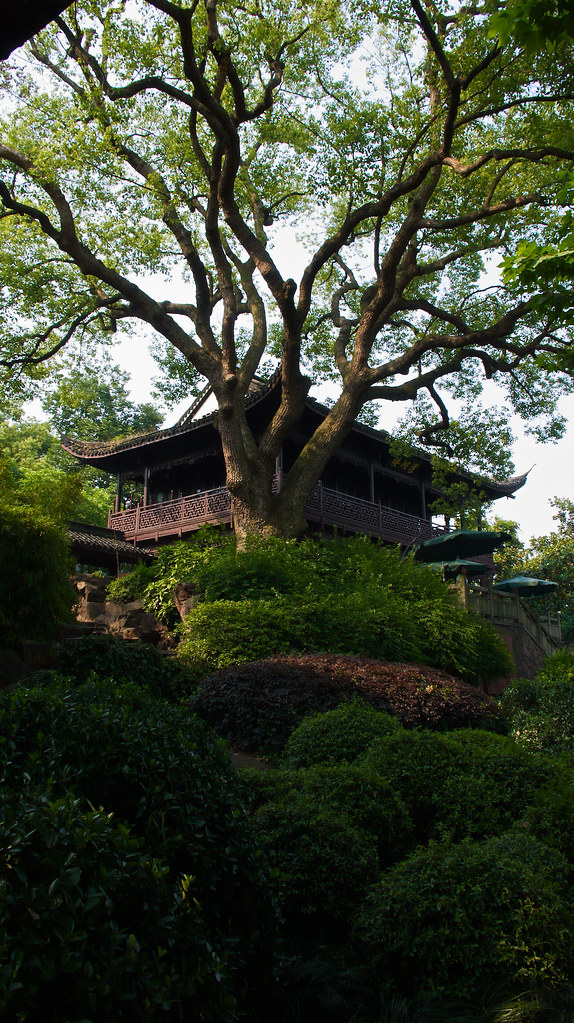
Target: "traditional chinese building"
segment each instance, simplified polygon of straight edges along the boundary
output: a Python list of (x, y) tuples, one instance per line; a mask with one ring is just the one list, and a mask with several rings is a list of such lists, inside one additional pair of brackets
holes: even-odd
[[(157, 432), (109, 442), (89, 442), (62, 438), (63, 447), (82, 462), (117, 475), (116, 500), (107, 525), (133, 544), (146, 546), (187, 537), (206, 522), (233, 527), (232, 499), (225, 486), (225, 466), (220, 440), (214, 424), (216, 401), (208, 387), (172, 427)], [(444, 531), (448, 526), (435, 522), (429, 508), (441, 494), (433, 483), (431, 458), (422, 451), (398, 463), (392, 452), (390, 434), (356, 423), (332, 458), (308, 501), (306, 516), (310, 530), (325, 532), (336, 529), (340, 534), (363, 533), (406, 547)], [(277, 457), (274, 485), (278, 490), (302, 448), (329, 410), (313, 398), (307, 398), (303, 415)], [(245, 404), (248, 423), (255, 436), (261, 436), (279, 403), (281, 379), (276, 374), (269, 382), (254, 380)], [(510, 496), (526, 482), (526, 474), (504, 482), (481, 481), (480, 490), (488, 501)], [(460, 478), (473, 485), (472, 476), (462, 473)]]

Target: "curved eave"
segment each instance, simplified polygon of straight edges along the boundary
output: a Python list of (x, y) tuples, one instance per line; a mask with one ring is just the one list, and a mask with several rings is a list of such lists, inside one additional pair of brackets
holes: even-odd
[[(206, 428), (215, 430), (214, 421), (216, 413), (212, 412), (198, 419), (189, 420), (187, 412), (174, 426), (161, 430), (105, 442), (77, 440), (66, 436), (61, 437), (61, 445), (66, 451), (83, 463), (114, 472), (120, 471), (134, 464), (144, 464), (149, 458), (141, 459), (142, 449), (154, 449), (154, 461), (169, 457), (170, 448), (181, 445), (181, 439), (192, 433)], [(279, 378), (276, 373), (266, 384), (247, 396), (245, 404), (246, 408), (252, 408), (261, 403), (273, 390), (277, 385)]]
[(523, 487), (527, 481), (530, 470), (528, 472), (511, 478), (507, 481), (477, 480), (478, 485), (486, 494), (494, 499), (505, 496), (508, 497), (513, 497), (514, 493)]
[[(116, 441), (96, 442), (77, 440), (65, 436), (61, 438), (62, 447), (81, 462), (111, 472), (129, 471), (135, 467), (155, 462), (166, 461), (175, 454), (180, 454), (186, 437), (199, 431), (212, 431), (216, 433), (214, 423), (216, 413), (212, 412), (198, 419), (188, 418), (193, 407), (173, 426), (163, 430), (133, 436)], [(494, 500), (505, 496), (510, 497), (526, 483), (529, 472), (504, 481), (482, 479), (473, 473), (460, 471), (455, 474), (483, 492), (487, 499)], [(261, 403), (281, 385), (280, 372), (276, 372), (266, 384), (247, 396), (246, 408), (253, 409)], [(356, 422), (351, 429), (351, 433), (359, 434), (372, 440), (388, 449), (393, 439), (390, 434)], [(305, 403), (308, 409), (320, 417), (325, 418), (329, 411), (328, 407), (308, 396)], [(413, 448), (412, 457), (421, 465), (427, 465), (430, 469), (432, 457), (429, 452)], [(150, 459), (150, 449), (154, 451)]]
[(62, 436), (61, 443), (63, 449), (84, 464), (112, 472), (121, 471), (135, 465), (143, 465), (149, 461), (149, 450), (153, 450), (153, 461), (159, 461), (172, 455), (172, 450), (179, 447), (183, 438), (192, 433), (207, 428), (213, 429), (213, 415), (209, 415), (184, 426), (177, 426), (153, 433), (134, 436), (119, 441), (97, 442), (84, 441)]

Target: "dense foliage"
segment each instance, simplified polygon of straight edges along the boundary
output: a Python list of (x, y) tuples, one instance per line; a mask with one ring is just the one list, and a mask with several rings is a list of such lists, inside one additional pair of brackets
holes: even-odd
[(9, 645), (20, 639), (51, 639), (56, 635), (58, 623), (72, 619), (72, 609), (76, 595), (69, 580), (72, 563), (62, 513), (66, 507), (66, 493), (59, 491), (60, 508), (56, 500), (52, 510), (37, 503), (28, 490), (20, 488), (9, 467), (0, 460), (0, 575), (2, 582), (0, 589), (0, 643)]
[(137, 432), (154, 431), (163, 417), (150, 405), (135, 406), (129, 397), (127, 387), (128, 375), (112, 364), (108, 357), (97, 364), (61, 365), (52, 382), (42, 381), (42, 406), (48, 420), (42, 422), (23, 416), (21, 408), (14, 408), (12, 419), (0, 417), (0, 459), (9, 466), (12, 478), (19, 491), (51, 514), (66, 504), (65, 518), (105, 526), (115, 495), (116, 483), (109, 473), (80, 464), (61, 446), (61, 433), (93, 441), (121, 437)]
[[(340, 1016), (326, 1014), (324, 1019), (354, 1020), (353, 1005), (364, 1020), (484, 1021), (515, 1020), (521, 1023), (568, 1018), (574, 963), (571, 952), (574, 917), (570, 891), (574, 802), (568, 776), (559, 762), (530, 752), (503, 735), (469, 728), (444, 734), (423, 729), (411, 730), (357, 700), (304, 721), (295, 729), (278, 768), (266, 773), (243, 772), (253, 793), (254, 822), (281, 880), (281, 901), (288, 921), (286, 939), (309, 956), (330, 955), (333, 970), (341, 970), (337, 990), (345, 1006)], [(330, 814), (329, 828), (348, 835), (347, 858), (337, 849), (332, 858), (348, 885), (334, 906), (338, 878), (325, 870), (325, 850), (330, 847), (325, 814)], [(377, 851), (379, 880), (365, 889), (364, 877), (353, 875), (354, 860), (363, 863), (368, 849)], [(325, 914), (317, 894), (317, 879), (323, 877)], [(318, 763), (312, 764), (315, 735)], [(342, 966), (354, 975), (357, 991)]]
[(555, 780), (557, 772), (556, 765), (526, 753), (506, 737), (473, 730), (461, 733), (439, 734), (426, 730), (384, 736), (371, 744), (358, 761), (388, 780), (401, 798), (416, 824), (417, 837), (420, 842), (449, 838), (457, 842), (465, 838), (480, 839), (500, 834), (524, 813), (539, 788)]
[(304, 718), (292, 732), (282, 752), (281, 762), (285, 767), (302, 768), (318, 765), (332, 765), (354, 762), (374, 740), (385, 734), (393, 734), (400, 729), (399, 719), (384, 711), (377, 710), (363, 699), (355, 696), (341, 703), (334, 710), (312, 714)]
[(501, 984), (514, 993), (535, 985), (557, 988), (569, 983), (573, 969), (571, 937), (574, 920), (568, 894), (568, 872), (563, 857), (531, 837), (518, 832), (505, 834), (485, 842), (445, 843), (428, 848), (390, 869), (374, 891), (370, 904), (361, 915), (359, 929), (366, 943), (366, 951), (382, 983), (390, 981), (404, 993), (429, 992), (472, 996), (489, 985)]
[(511, 665), (506, 648), (488, 622), (463, 610), (433, 570), (401, 556), (399, 551), (359, 536), (340, 540), (290, 540), (251, 538), (240, 549), (233, 538), (205, 528), (196, 540), (159, 549), (156, 564), (110, 584), (108, 592), (115, 599), (142, 596), (145, 608), (172, 626), (176, 616), (172, 594), (177, 583), (191, 583), (199, 598), (187, 616), (178, 652), (183, 662), (201, 678), (220, 668), (288, 652), (329, 651), (395, 661), (428, 664), (471, 681), (507, 676)]
[[(147, 688), (157, 696), (161, 696), (173, 703), (189, 690), (191, 684), (184, 668), (176, 659), (162, 654), (150, 644), (137, 641), (125, 641), (111, 635), (91, 635), (60, 643), (54, 651), (53, 670), (79, 685), (92, 673), (117, 685), (131, 683)], [(49, 684), (52, 676), (48, 673), (43, 679)]]
[(522, 745), (535, 750), (542, 750), (554, 753), (574, 753), (574, 654), (571, 649), (564, 649), (549, 659), (534, 679), (520, 679), (511, 683), (505, 691), (501, 701), (501, 709), (507, 719), (511, 735)]
[[(222, 745), (156, 672), (159, 665), (129, 644), (123, 657), (113, 643), (94, 644), (94, 661), (112, 680), (79, 679), (88, 669), (89, 644), (81, 644), (74, 678), (45, 673), (41, 685), (18, 686), (0, 698), (0, 836), (3, 870), (0, 882), (0, 1009), (8, 1019), (71, 1021), (78, 1019), (177, 1020), (186, 1014), (215, 1023), (357, 1023), (501, 1023), (562, 1023), (572, 1012), (574, 911), (573, 897), (574, 795), (569, 762), (504, 735), (475, 727), (478, 691), (452, 683), (428, 669), (409, 697), (408, 671), (399, 665), (380, 665), (397, 707), (381, 710), (366, 701), (377, 665), (356, 658), (330, 657), (332, 695), (344, 685), (343, 668), (354, 665), (354, 692), (328, 712), (307, 716), (296, 726), (274, 768), (234, 770)], [(550, 663), (535, 685), (551, 687), (568, 681), (572, 662), (565, 656)], [(276, 721), (270, 713), (257, 724), (263, 746), (276, 742)], [(303, 670), (293, 697), (292, 730), (305, 684)], [(430, 709), (433, 728), (421, 727), (420, 707)], [(310, 676), (306, 687), (314, 700), (321, 689)]]
[(273, 935), (273, 911), (267, 876), (242, 808), (241, 792), (229, 760), (200, 721), (182, 707), (173, 708), (136, 685), (116, 685), (94, 679), (71, 689), (65, 679), (40, 688), (20, 688), (4, 695), (0, 707), (3, 880), (0, 895), (3, 928), (0, 1003), (3, 1017), (17, 1019), (180, 1019), (183, 1014), (228, 1023), (243, 1014), (257, 983), (265, 985)]

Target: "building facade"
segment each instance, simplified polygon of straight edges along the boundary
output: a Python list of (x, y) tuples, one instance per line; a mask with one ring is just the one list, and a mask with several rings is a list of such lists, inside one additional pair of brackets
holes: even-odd
[[(233, 506), (225, 484), (225, 465), (220, 441), (214, 422), (216, 410), (214, 395), (208, 387), (172, 428), (111, 442), (88, 442), (62, 438), (63, 447), (80, 461), (117, 475), (116, 500), (107, 525), (135, 546), (148, 546), (189, 536), (206, 522), (233, 528)], [(422, 451), (397, 462), (389, 434), (356, 423), (329, 462), (308, 501), (306, 516), (310, 530), (343, 534), (363, 533), (407, 548), (448, 529), (448, 523), (437, 521), (429, 509), (441, 493), (434, 484), (430, 457)], [(329, 410), (312, 398), (307, 398), (303, 415), (285, 443), (276, 461), (274, 486), (278, 491), (306, 442)], [(256, 438), (262, 435), (280, 400), (280, 380), (278, 374), (267, 382), (254, 380), (245, 405), (248, 423)], [(480, 488), (488, 501), (510, 496), (526, 482), (526, 475), (503, 482), (481, 481)], [(462, 479), (474, 486), (471, 475), (461, 474)]]

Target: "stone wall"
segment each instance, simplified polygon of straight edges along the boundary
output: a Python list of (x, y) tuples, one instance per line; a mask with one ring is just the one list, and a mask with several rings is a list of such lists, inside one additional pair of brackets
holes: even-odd
[[(549, 655), (547, 649), (542, 649), (533, 636), (519, 624), (514, 622), (504, 623), (499, 621), (491, 623), (504, 641), (513, 659), (515, 670), (513, 674), (513, 678), (534, 678), (543, 665)], [(502, 679), (487, 686), (487, 691), (492, 695), (500, 695), (508, 685), (511, 679)]]

